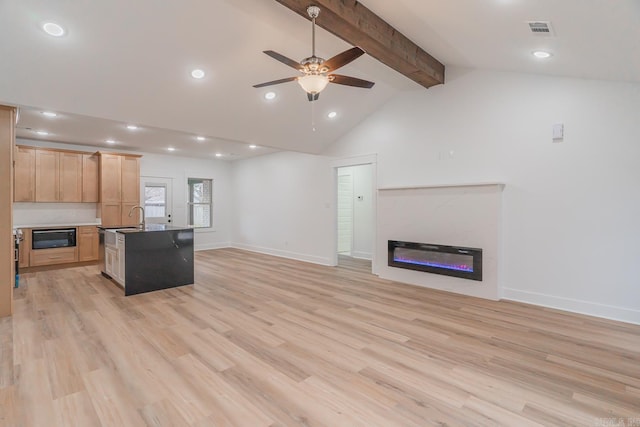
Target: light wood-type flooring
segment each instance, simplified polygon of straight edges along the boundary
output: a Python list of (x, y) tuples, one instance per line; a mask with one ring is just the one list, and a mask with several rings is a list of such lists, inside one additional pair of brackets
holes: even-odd
[(344, 260), (342, 267), (327, 267), (231, 249), (196, 252), (196, 285), (128, 297), (100, 274), (96, 265), (23, 274), (20, 287), (15, 294), (15, 315), (0, 321), (0, 426), (377, 426), (625, 426), (640, 426), (640, 327), (511, 302), (494, 302), (380, 280), (370, 274), (368, 262)]

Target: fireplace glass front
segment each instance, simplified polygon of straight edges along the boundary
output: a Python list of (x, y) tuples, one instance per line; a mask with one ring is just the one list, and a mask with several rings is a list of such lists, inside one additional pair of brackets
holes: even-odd
[(482, 277), (482, 249), (432, 244), (397, 241), (388, 240), (388, 266), (403, 268), (481, 281)]

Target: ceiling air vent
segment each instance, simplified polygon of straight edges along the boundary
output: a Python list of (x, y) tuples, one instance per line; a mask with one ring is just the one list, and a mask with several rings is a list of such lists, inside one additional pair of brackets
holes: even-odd
[(528, 21), (527, 23), (529, 27), (530, 31), (533, 35), (542, 36), (553, 36), (554, 32), (550, 21)]

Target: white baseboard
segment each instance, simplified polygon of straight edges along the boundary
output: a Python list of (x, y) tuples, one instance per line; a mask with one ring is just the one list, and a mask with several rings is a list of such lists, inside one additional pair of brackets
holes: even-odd
[(515, 289), (505, 288), (502, 295), (503, 299), (532, 304), (577, 313), (630, 323), (636, 324), (640, 324), (640, 311), (622, 307), (613, 306), (591, 302), (526, 291), (519, 290)]
[(331, 262), (329, 258), (320, 257), (316, 256), (281, 250), (237, 243), (231, 243), (229, 247), (270, 255), (291, 259), (313, 263), (322, 265), (331, 266)]
[(210, 243), (198, 245), (194, 245), (194, 251), (201, 251), (205, 250), (218, 249), (232, 247), (232, 244), (229, 242), (217, 242), (215, 243)]

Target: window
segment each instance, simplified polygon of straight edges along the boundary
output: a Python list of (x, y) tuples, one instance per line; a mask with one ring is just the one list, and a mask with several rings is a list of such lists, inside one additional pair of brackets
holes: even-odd
[(207, 228), (212, 227), (212, 179), (188, 178), (188, 190), (189, 194), (188, 211), (188, 219), (189, 225), (198, 228)]
[(153, 184), (147, 183), (144, 188), (144, 198), (145, 218), (163, 218), (166, 216), (166, 212), (167, 190), (166, 185), (160, 184)]

